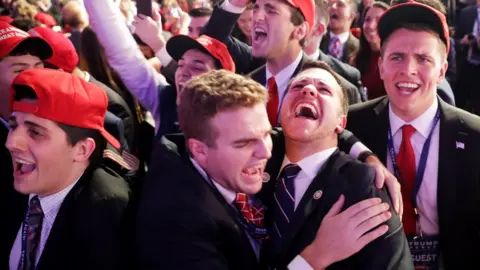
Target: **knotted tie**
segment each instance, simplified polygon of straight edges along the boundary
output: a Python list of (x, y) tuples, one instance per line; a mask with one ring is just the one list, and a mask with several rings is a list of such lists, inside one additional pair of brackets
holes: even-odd
[(274, 211), (273, 237), (274, 245), (277, 246), (280, 244), (281, 239), (288, 228), (293, 216), (295, 207), (295, 193), (294, 180), (298, 174), (302, 170), (298, 165), (291, 163), (284, 167), (280, 175), (276, 185), (275, 190), (274, 196), (275, 202), (273, 205)]
[(411, 137), (416, 130), (412, 125), (404, 125), (402, 128), (402, 140), (397, 158), (398, 169), (401, 177), (402, 182), (401, 191), (404, 205), (403, 220), (402, 218), (405, 233), (408, 235), (416, 235), (416, 219), (412, 201), (412, 194), (414, 193), (414, 189), (416, 173), (416, 164), (414, 151), (411, 142)]
[(27, 227), (27, 242), (25, 258), (24, 264), (20, 265), (19, 269), (28, 270), (35, 269), (36, 255), (41, 233), (43, 218), (44, 215), (41, 206), (38, 196), (34, 196), (30, 201), (29, 206), (27, 224), (23, 225)]
[(268, 80), (268, 84), (269, 88), (268, 92), (269, 96), (269, 99), (267, 103), (267, 111), (270, 124), (274, 127), (277, 125), (279, 100), (277, 84), (276, 85), (275, 77), (271, 76)]
[(339, 38), (336, 36), (334, 36), (331, 40), (329, 50), (329, 54), (334, 57), (338, 59), (340, 57), (341, 49), (341, 44)]
[(262, 227), (264, 226), (264, 208), (261, 206), (250, 206), (247, 195), (243, 193), (237, 193), (236, 197), (235, 204), (238, 210), (240, 211), (247, 222), (249, 222), (257, 226)]

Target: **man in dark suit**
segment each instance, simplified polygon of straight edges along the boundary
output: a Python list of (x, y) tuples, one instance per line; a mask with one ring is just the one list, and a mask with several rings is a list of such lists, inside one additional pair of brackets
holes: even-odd
[(123, 269), (126, 265), (126, 257), (124, 253), (126, 229), (127, 207), (131, 191), (124, 179), (109, 169), (102, 167), (101, 161), (106, 141), (118, 150), (120, 143), (103, 128), (104, 116), (107, 111), (107, 97), (102, 89), (68, 73), (46, 69), (33, 69), (22, 72), (12, 83), (10, 105), (13, 113), (9, 120), (10, 131), (5, 145), (11, 154), (13, 163), (14, 186), (15, 190), (25, 195), (28, 208), (20, 210), (25, 219), (17, 216), (5, 217), (5, 223), (12, 224), (13, 229), (4, 233), (10, 237), (9, 269)]
[[(411, 250), (415, 265), (449, 269), (465, 269), (478, 264), (478, 254), (480, 250), (478, 231), (480, 224), (479, 216), (478, 158), (480, 131), (480, 118), (448, 105), (436, 96), (436, 85), (444, 78), (447, 67), (446, 57), (449, 46), (448, 29), (444, 15), (427, 5), (410, 2), (397, 5), (385, 12), (378, 23), (379, 35), (382, 41), (383, 56), (380, 61), (380, 74), (384, 81), (388, 97), (351, 107), (348, 117), (349, 121), (347, 127), (355, 133), (401, 180), (405, 207), (402, 221), (411, 246)], [(414, 245), (432, 243), (423, 250), (416, 249)], [(424, 258), (436, 258), (428, 261)]]
[[(279, 180), (266, 183), (262, 192), (271, 194), (262, 198), (268, 209), (267, 216), (272, 221), (274, 230), (271, 242), (265, 246), (269, 264), (279, 269), (285, 269), (290, 261), (314, 240), (316, 231), (324, 221), (328, 222), (330, 209), (343, 193), (343, 210), (362, 200), (378, 197), (388, 204), (392, 203), (384, 189), (377, 189), (373, 184), (375, 175), (372, 168), (353, 159), (337, 149), (338, 135), (345, 128), (348, 103), (345, 91), (341, 87), (339, 78), (325, 62), (310, 62), (305, 63), (303, 70), (292, 80), (281, 113), (284, 137), (275, 142), (275, 146), (267, 168), (271, 175), (279, 175)], [(400, 218), (390, 210), (393, 217), (384, 223), (385, 234), (360, 250), (350, 257), (338, 257), (328, 263), (329, 269), (414, 269)], [(352, 236), (344, 235), (329, 236), (349, 247)], [(338, 248), (333, 242), (329, 249)]]
[(359, 40), (349, 31), (357, 15), (357, 2), (354, 0), (335, 0), (333, 1), (329, 1), (329, 6), (328, 10), (330, 14), (329, 30), (326, 35), (321, 41), (320, 48), (323, 52), (336, 58), (345, 63), (349, 63), (352, 57), (355, 55), (359, 48)]
[[(263, 168), (271, 154), (272, 141), (270, 135), (271, 128), (264, 105), (267, 97), (263, 87), (252, 80), (226, 71), (213, 71), (194, 78), (184, 88), (180, 96), (179, 111), (180, 125), (185, 134), (163, 136), (155, 151), (152, 165), (145, 183), (138, 212), (135, 250), (139, 269), (259, 269), (260, 244), (266, 236), (263, 226), (263, 208), (253, 195), (259, 191), (264, 181), (268, 180)], [(388, 218), (381, 213), (385, 211), (378, 202), (367, 201), (352, 210), (364, 213), (348, 221), (357, 225), (377, 215)], [(309, 254), (302, 255), (308, 260), (315, 260), (312, 265), (321, 267), (316, 258), (329, 258), (337, 256), (349, 256), (352, 250), (321, 250), (325, 253), (318, 254), (318, 246), (312, 244)], [(376, 225), (368, 225), (352, 239), (356, 240)], [(339, 230), (334, 226), (327, 230), (327, 235)], [(348, 248), (356, 249), (360, 243), (352, 243)], [(317, 245), (324, 246), (326, 241), (314, 241)], [(367, 236), (359, 242), (372, 240)], [(373, 232), (369, 237), (377, 238)]]

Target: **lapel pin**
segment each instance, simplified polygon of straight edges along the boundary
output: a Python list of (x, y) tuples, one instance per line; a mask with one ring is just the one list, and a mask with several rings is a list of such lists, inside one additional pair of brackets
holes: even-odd
[(263, 183), (265, 183), (269, 182), (270, 178), (270, 175), (268, 173), (264, 172), (263, 175), (263, 181), (262, 179)]
[(320, 199), (323, 193), (322, 190), (318, 190), (314, 193), (313, 198), (313, 199), (317, 200)]
[(464, 149), (465, 147), (464, 143), (462, 142), (458, 142), (457, 140), (456, 144), (456, 148), (459, 149)]

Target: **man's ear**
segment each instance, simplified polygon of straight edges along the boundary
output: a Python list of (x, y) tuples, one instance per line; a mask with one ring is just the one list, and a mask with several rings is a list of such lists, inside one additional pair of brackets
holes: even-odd
[(311, 35), (320, 37), (324, 35), (326, 31), (327, 27), (323, 22), (318, 22), (318, 24), (313, 27)]
[(201, 165), (205, 164), (207, 162), (208, 154), (208, 146), (203, 142), (199, 140), (193, 138), (189, 138), (187, 141), (188, 148), (193, 158), (194, 159)]
[(73, 145), (74, 157), (74, 161), (79, 162), (84, 162), (88, 161), (90, 157), (97, 146), (93, 138), (86, 138), (86, 139), (79, 141), (74, 147)]
[(295, 26), (294, 30), (292, 33), (292, 38), (300, 41), (301, 40), (306, 38), (310, 30), (307, 22), (303, 22), (303, 23), (297, 26)]
[(339, 116), (339, 121), (335, 129), (335, 131), (338, 135), (339, 134), (345, 129), (347, 121), (347, 119), (346, 115), (343, 115), (343, 114)]

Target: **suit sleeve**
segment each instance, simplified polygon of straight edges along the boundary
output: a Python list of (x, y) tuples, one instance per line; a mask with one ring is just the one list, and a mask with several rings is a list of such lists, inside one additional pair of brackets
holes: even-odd
[(252, 50), (250, 46), (240, 41), (232, 36), (232, 33), (238, 18), (239, 18), (240, 14), (229, 12), (222, 7), (225, 3), (223, 4), (217, 5), (214, 9), (212, 16), (203, 30), (203, 34), (211, 37), (223, 42), (227, 47), (235, 63), (236, 69), (236, 73), (242, 74), (246, 74), (263, 64), (264, 62), (252, 56)]
[(388, 232), (376, 240), (367, 245), (359, 252), (349, 259), (350, 263), (354, 264), (356, 269), (383, 270), (392, 270), (401, 269), (403, 270), (414, 269), (412, 260), (407, 240), (403, 231), (403, 227), (399, 216), (394, 213), (391, 201), (387, 193), (384, 189), (377, 189), (374, 184), (375, 173), (374, 170), (362, 164), (355, 162), (355, 166), (361, 169), (353, 169), (349, 170), (350, 174), (349, 178), (353, 179), (352, 186), (346, 196), (345, 209), (354, 204), (362, 200), (377, 197), (390, 204), (390, 210), (392, 217), (385, 224), (389, 227)]

